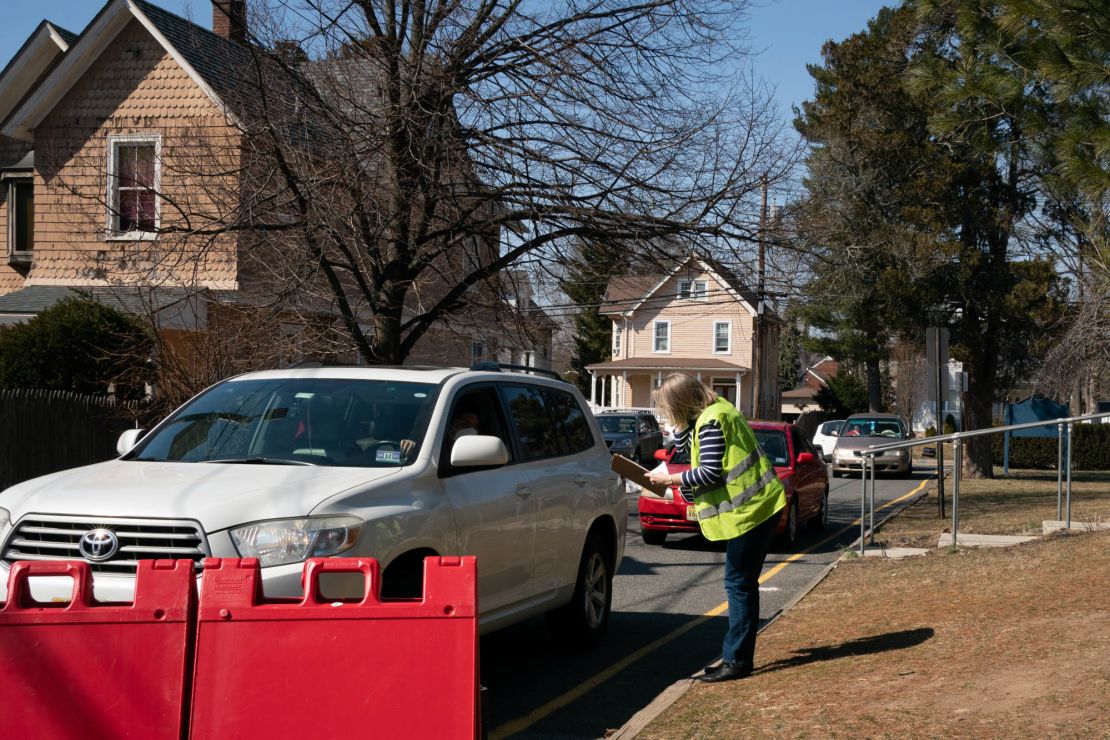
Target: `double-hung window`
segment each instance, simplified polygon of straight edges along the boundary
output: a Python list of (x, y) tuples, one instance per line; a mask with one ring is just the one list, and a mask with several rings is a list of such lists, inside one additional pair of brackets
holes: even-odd
[(612, 353), (613, 357), (619, 357), (621, 354), (622, 340), (623, 326), (619, 323), (614, 323)]
[(110, 238), (153, 238), (160, 225), (160, 200), (158, 195), (160, 184), (160, 160), (161, 138), (156, 135), (128, 135), (108, 137), (108, 229)]
[(703, 280), (682, 280), (678, 282), (678, 288), (679, 298), (684, 299), (703, 300), (707, 300), (707, 281)]
[(657, 353), (670, 353), (670, 321), (654, 321), (653, 351)]
[(713, 341), (715, 354), (731, 354), (731, 322), (727, 321), (719, 321), (714, 323)]

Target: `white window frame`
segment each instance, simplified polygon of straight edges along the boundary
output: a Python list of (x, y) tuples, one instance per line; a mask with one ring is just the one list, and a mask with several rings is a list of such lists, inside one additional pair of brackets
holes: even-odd
[[(152, 240), (157, 238), (157, 233), (161, 226), (161, 191), (162, 135), (157, 133), (146, 133), (142, 134), (110, 135), (107, 138), (106, 228), (106, 239), (110, 241), (129, 241)], [(137, 231), (122, 232), (117, 229), (119, 213), (116, 165), (118, 148), (122, 145), (145, 145), (154, 145), (154, 231)]]
[(680, 299), (708, 301), (708, 281), (704, 280), (680, 280), (678, 283), (678, 296)]
[[(731, 355), (732, 321), (715, 321), (713, 324), (712, 341), (713, 345), (713, 353), (719, 355)], [(727, 327), (726, 342), (726, 348), (722, 350), (718, 348), (717, 337), (718, 339), (718, 327), (723, 325)]]
[[(653, 339), (652, 341), (653, 353), (660, 354), (671, 354), (671, 322), (668, 320), (657, 320), (652, 323), (653, 329)], [(666, 326), (666, 345), (665, 349), (659, 349), (658, 326)]]
[(618, 357), (621, 355), (621, 351), (623, 340), (623, 326), (618, 322), (613, 322), (613, 336), (612, 357)]

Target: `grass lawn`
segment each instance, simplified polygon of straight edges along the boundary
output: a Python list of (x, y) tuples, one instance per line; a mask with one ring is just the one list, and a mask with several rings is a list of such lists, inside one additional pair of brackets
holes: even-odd
[[(935, 492), (888, 523), (879, 535), (892, 544), (926, 542), (934, 547), (927, 555), (897, 560), (881, 558), (845, 558), (811, 593), (759, 635), (755, 675), (745, 680), (715, 685), (695, 684), (641, 733), (640, 738), (918, 738), (1109, 737), (1110, 716), (1110, 531), (1057, 533), (1023, 545), (996, 549), (935, 549), (936, 540), (951, 520), (937, 520)], [(1056, 518), (1055, 474), (1027, 472), (992, 481), (966, 481), (961, 484), (961, 531), (990, 534), (1040, 530), (1040, 520)], [(1073, 519), (1110, 519), (1110, 474), (1085, 474), (1073, 480)]]
[[(1057, 479), (1054, 471), (1011, 471), (1011, 476), (977, 480), (962, 479), (960, 484), (959, 531), (964, 533), (985, 534), (1041, 534), (1043, 521), (1057, 519)], [(945, 519), (938, 518), (937, 492), (935, 482), (927, 495), (880, 528), (876, 534), (876, 544), (892, 547), (935, 547), (939, 534), (951, 531), (952, 477), (948, 475), (945, 482)], [(1110, 472), (1075, 472), (1072, 481), (1072, 522), (1110, 522)]]

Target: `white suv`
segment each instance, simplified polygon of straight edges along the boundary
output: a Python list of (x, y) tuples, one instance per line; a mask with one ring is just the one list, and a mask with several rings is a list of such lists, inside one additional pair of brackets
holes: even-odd
[[(14, 486), (0, 494), (0, 597), (5, 594), (9, 565), (18, 560), (84, 559), (92, 563), (98, 600), (132, 599), (137, 559), (253, 556), (261, 561), (266, 596), (300, 596), (303, 560), (319, 556), (374, 557), (381, 563), (383, 597), (420, 596), (425, 555), (475, 555), (478, 559), (481, 628), (484, 633), (544, 612), (557, 635), (585, 644), (597, 643), (608, 623), (614, 574), (623, 554), (628, 504), (602, 437), (580, 393), (571, 385), (530, 374), (439, 368), (313, 368), (250, 373), (218, 383), (192, 399), (145, 435), (134, 429), (120, 437), (119, 459), (49, 475)], [(32, 593), (39, 600), (67, 598), (72, 587), (67, 578), (33, 578)], [(339, 597), (356, 588), (345, 573), (323, 586)]]

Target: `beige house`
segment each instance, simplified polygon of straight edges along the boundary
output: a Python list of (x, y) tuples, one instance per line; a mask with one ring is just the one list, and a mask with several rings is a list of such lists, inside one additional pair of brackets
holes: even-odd
[[(252, 330), (252, 313), (283, 289), (263, 258), (252, 259), (247, 239), (220, 227), (241, 203), (249, 147), (239, 124), (252, 101), (250, 85), (233, 72), (254, 65), (246, 40), (246, 0), (213, 1), (211, 31), (144, 0), (108, 0), (79, 36), (44, 20), (0, 74), (0, 228), (6, 239), (0, 257), (0, 326), (25, 320), (77, 291), (114, 305), (155, 313), (163, 331), (202, 333)], [(550, 356), (550, 330), (537, 341), (508, 337), (503, 324), (481, 331), (432, 330), (418, 343), (409, 362), (467, 363), (488, 334), (499, 351), (516, 352), (515, 360)], [(336, 310), (326, 292), (301, 299), (317, 338), (336, 329)], [(279, 318), (262, 328), (298, 347), (303, 331)], [(498, 234), (470, 237), (496, 253)], [(420, 298), (427, 303), (439, 288), (429, 284)], [(281, 363), (300, 358), (281, 350)], [(530, 319), (543, 313), (529, 304)]]
[(597, 408), (601, 398), (609, 398), (608, 408), (652, 408), (652, 392), (667, 375), (678, 371), (695, 377), (735, 404), (746, 415), (753, 418), (777, 418), (780, 399), (777, 378), (778, 337), (783, 322), (727, 269), (706, 257), (691, 256), (667, 275), (621, 276), (611, 279), (600, 312), (612, 319), (612, 359), (588, 366), (591, 373), (591, 400)]

